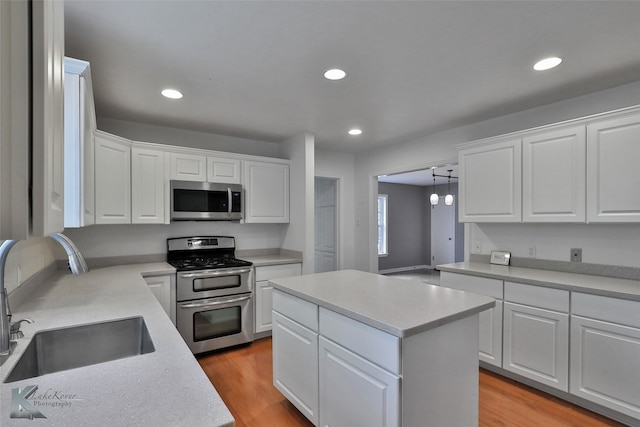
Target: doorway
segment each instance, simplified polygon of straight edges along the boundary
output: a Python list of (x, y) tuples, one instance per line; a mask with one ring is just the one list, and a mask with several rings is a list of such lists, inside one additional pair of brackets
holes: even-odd
[(440, 203), (431, 207), (431, 264), (434, 268), (437, 265), (455, 263), (455, 207), (451, 205)]
[(315, 262), (315, 273), (334, 271), (338, 269), (338, 231), (337, 227), (338, 209), (338, 178), (333, 178), (315, 177), (314, 184), (315, 193), (314, 200), (314, 204), (315, 224), (314, 222), (315, 236), (314, 254)]

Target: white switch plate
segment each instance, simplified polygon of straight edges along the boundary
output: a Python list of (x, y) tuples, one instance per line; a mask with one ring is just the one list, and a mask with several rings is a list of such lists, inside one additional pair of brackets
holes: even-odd
[(480, 240), (477, 240), (473, 242), (472, 252), (475, 253), (481, 253), (482, 249), (482, 244)]
[(536, 258), (536, 246), (534, 245), (530, 245), (528, 249), (528, 257), (532, 258)]

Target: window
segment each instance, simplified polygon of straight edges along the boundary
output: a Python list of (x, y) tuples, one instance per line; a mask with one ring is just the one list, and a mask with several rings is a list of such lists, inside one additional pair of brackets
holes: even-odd
[(378, 208), (377, 212), (378, 220), (378, 255), (388, 255), (388, 247), (387, 243), (388, 239), (388, 215), (387, 202), (388, 196), (384, 194), (378, 194)]

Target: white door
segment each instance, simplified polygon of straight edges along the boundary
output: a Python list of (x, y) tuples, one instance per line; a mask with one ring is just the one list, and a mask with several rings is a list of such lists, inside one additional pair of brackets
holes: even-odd
[(315, 273), (337, 270), (337, 179), (316, 177), (315, 180)]
[(431, 253), (432, 257), (431, 264), (433, 266), (455, 262), (455, 205), (447, 206), (443, 202), (431, 207)]

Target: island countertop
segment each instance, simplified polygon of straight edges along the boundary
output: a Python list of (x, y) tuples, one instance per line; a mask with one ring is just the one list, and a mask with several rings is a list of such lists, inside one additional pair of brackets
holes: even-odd
[(400, 279), (354, 270), (343, 270), (331, 272), (313, 274), (269, 280), (273, 287), (398, 337), (407, 337), (480, 312), (494, 307), (495, 302), (493, 298), (422, 283), (417, 281)]
[[(0, 426), (24, 425), (71, 426), (87, 425), (140, 426), (234, 426), (233, 417), (142, 277), (174, 273), (176, 269), (163, 262), (94, 269), (85, 275), (76, 276), (57, 271), (21, 304), (12, 307), (14, 321), (27, 316), (36, 322), (22, 325), (25, 338), (19, 339), (15, 351), (0, 368), (0, 377), (4, 380), (37, 331), (138, 316), (143, 316), (155, 348), (154, 352), (70, 370), (62, 371), (24, 380), (0, 384)], [(39, 387), (29, 400), (47, 419), (36, 418), (32, 421), (10, 417), (14, 390), (26, 390), (31, 386)]]

